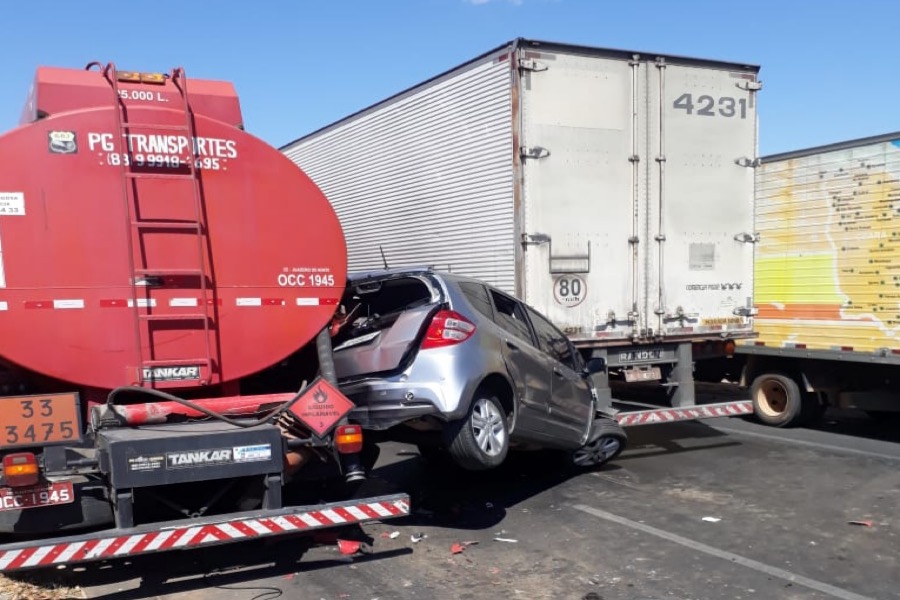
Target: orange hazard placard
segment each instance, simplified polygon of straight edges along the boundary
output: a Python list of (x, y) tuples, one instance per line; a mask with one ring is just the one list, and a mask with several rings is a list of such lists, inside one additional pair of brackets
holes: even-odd
[(320, 437), (329, 432), (355, 405), (330, 383), (318, 377), (304, 392), (296, 402), (292, 404), (289, 410), (315, 433)]
[(4, 449), (9, 448), (48, 445), (75, 442), (81, 439), (79, 399), (78, 394), (72, 393), (5, 397), (0, 399), (0, 448)]

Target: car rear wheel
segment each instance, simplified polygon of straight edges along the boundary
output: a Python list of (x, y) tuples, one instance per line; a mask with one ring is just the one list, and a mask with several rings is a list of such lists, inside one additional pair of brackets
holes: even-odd
[(479, 392), (472, 403), (467, 417), (451, 424), (447, 431), (447, 445), (450, 456), (457, 465), (468, 470), (485, 470), (497, 467), (505, 460), (509, 447), (509, 435), (507, 415), (498, 399), (483, 392)]
[(610, 461), (620, 454), (625, 447), (627, 440), (626, 434), (618, 424), (610, 420), (596, 425), (594, 434), (588, 443), (571, 452), (571, 462), (576, 468), (583, 469), (596, 468)]

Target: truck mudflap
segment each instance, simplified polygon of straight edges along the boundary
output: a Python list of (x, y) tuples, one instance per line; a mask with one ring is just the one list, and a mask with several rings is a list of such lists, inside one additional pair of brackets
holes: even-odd
[(622, 427), (629, 426), (660, 424), (689, 420), (750, 415), (754, 412), (752, 400), (740, 400), (729, 402), (673, 408), (658, 408), (629, 412), (619, 412), (614, 417)]
[(410, 511), (410, 500), (406, 493), (318, 505), (237, 513), (197, 519), (156, 523), (125, 529), (105, 530), (88, 534), (0, 545), (0, 573), (129, 557), (173, 550), (189, 549), (238, 542), (242, 540), (300, 533), (407, 516)]

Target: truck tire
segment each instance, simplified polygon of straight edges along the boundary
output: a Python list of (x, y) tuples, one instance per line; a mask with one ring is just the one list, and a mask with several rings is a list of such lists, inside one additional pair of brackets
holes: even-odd
[(581, 447), (571, 452), (570, 457), (571, 464), (577, 469), (593, 469), (607, 463), (619, 455), (625, 448), (627, 441), (627, 435), (618, 423), (610, 419), (602, 419), (600, 423), (596, 423), (591, 440)]
[(503, 463), (509, 450), (509, 431), (506, 413), (497, 397), (480, 390), (476, 393), (466, 418), (450, 423), (445, 431), (448, 452), (453, 461), (461, 468), (474, 471), (492, 469)]
[(814, 395), (803, 392), (795, 380), (789, 376), (779, 373), (763, 373), (754, 379), (750, 388), (750, 392), (756, 418), (765, 424), (777, 427), (790, 427), (804, 424), (815, 418), (820, 413), (818, 400)]
[(23, 510), (0, 511), (0, 536), (29, 536), (81, 530), (110, 525), (115, 521), (112, 506), (107, 497), (105, 486), (99, 481), (82, 477), (73, 481), (74, 494), (76, 499), (74, 503)]

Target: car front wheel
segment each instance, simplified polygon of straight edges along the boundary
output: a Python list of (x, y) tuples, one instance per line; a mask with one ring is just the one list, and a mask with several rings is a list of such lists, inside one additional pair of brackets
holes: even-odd
[(485, 470), (497, 467), (504, 461), (509, 449), (509, 432), (506, 412), (496, 397), (480, 392), (477, 393), (466, 417), (451, 424), (447, 430), (447, 445), (450, 456), (457, 465), (468, 470)]
[(593, 434), (589, 442), (572, 452), (570, 458), (573, 465), (579, 469), (589, 469), (598, 467), (617, 457), (625, 447), (627, 442), (627, 436), (620, 426), (612, 420), (603, 419), (596, 423)]

